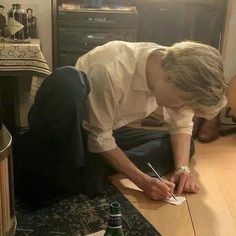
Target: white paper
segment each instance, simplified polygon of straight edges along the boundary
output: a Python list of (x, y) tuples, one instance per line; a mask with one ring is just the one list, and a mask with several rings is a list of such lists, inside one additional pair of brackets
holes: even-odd
[(183, 203), (186, 199), (185, 197), (179, 196), (175, 196), (177, 200), (177, 202), (173, 197), (169, 198), (168, 198), (165, 200), (164, 201), (174, 205), (179, 205)]

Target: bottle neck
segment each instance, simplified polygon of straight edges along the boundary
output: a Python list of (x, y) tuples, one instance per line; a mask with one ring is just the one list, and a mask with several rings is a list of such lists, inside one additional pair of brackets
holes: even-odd
[(14, 9), (20, 9), (21, 7), (21, 5), (19, 4), (13, 4), (12, 7)]
[(110, 213), (109, 218), (108, 224), (108, 228), (113, 229), (117, 229), (122, 228), (122, 222), (121, 213), (118, 213), (114, 214)]

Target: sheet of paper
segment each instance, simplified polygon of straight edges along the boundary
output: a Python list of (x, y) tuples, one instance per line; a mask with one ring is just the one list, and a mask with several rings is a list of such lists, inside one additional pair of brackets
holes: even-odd
[(177, 205), (179, 205), (183, 203), (186, 199), (185, 197), (180, 196), (176, 196), (177, 201), (172, 197), (165, 200), (163, 201), (165, 201), (172, 204)]
[(99, 231), (95, 233), (87, 235), (88, 236), (104, 236), (105, 232), (105, 230), (100, 230), (102, 231)]

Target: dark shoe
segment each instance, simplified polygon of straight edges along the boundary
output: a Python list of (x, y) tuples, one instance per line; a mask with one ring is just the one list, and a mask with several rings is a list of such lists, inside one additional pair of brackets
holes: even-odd
[(198, 140), (202, 142), (208, 142), (216, 140), (219, 136), (220, 127), (221, 123), (220, 119), (220, 115), (217, 115), (216, 117), (211, 120), (206, 120), (204, 119), (197, 136)]
[(82, 168), (81, 177), (82, 182), (81, 183), (82, 188), (82, 192), (90, 197), (94, 197), (98, 195), (102, 195), (104, 191), (104, 181), (107, 175), (107, 165), (103, 159), (99, 154), (95, 154), (89, 153), (86, 157), (86, 163), (84, 167)]

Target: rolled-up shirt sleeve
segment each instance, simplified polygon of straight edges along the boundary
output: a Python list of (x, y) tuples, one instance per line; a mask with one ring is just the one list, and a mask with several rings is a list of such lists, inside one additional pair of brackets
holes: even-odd
[(178, 111), (177, 112), (174, 110), (169, 108), (165, 108), (165, 106), (163, 109), (164, 119), (168, 124), (170, 134), (187, 134), (192, 135), (193, 122), (192, 120), (194, 115), (193, 111), (187, 109)]
[(91, 91), (88, 98), (88, 112), (83, 124), (84, 129), (88, 131), (88, 150), (94, 153), (98, 153), (111, 150), (117, 146), (115, 140), (113, 136), (113, 126), (114, 118), (117, 113), (118, 105), (117, 91), (113, 87), (112, 79), (110, 78), (109, 73), (103, 66), (98, 64), (93, 66), (89, 71), (90, 81), (90, 85)]

